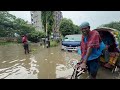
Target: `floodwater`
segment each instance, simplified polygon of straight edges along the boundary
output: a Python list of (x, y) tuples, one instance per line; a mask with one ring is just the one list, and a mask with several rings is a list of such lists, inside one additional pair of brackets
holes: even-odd
[[(73, 67), (80, 59), (80, 55), (79, 55), (75, 52), (61, 51), (61, 47), (60, 46), (48, 48), (43, 47), (45, 46), (41, 46), (38, 44), (30, 44), (30, 54), (26, 54), (25, 56), (23, 46), (20, 44), (16, 44), (12, 45), (0, 46), (0, 79), (48, 79), (65, 78), (70, 78), (70, 75), (71, 77), (73, 71)], [(100, 79), (119, 79), (119, 72), (118, 74), (114, 74), (109, 70), (104, 68), (100, 68), (97, 78)], [(86, 73), (82, 75), (81, 74), (81, 79), (86, 79), (88, 76), (88, 74)]]

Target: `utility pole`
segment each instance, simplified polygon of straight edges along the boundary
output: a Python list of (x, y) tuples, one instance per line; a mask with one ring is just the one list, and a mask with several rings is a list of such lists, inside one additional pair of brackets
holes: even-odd
[(47, 26), (47, 10), (46, 13), (46, 47), (48, 48), (49, 47), (48, 36), (47, 31), (48, 33)]
[(46, 16), (46, 37), (47, 35), (47, 14)]

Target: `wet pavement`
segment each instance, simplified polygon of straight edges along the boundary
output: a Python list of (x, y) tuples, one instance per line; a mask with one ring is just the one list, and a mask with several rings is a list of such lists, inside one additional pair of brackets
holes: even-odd
[[(25, 55), (24, 52), (23, 46), (20, 44), (16, 44), (12, 45), (0, 46), (0, 79), (50, 79), (63, 78), (67, 78), (71, 76), (73, 71), (73, 65), (77, 63), (80, 59), (80, 55), (79, 55), (75, 52), (61, 51), (61, 47), (60, 46), (48, 48), (43, 47), (45, 46), (41, 46), (38, 44), (30, 44), (30, 50), (31, 50), (30, 54)], [(100, 79), (119, 79), (119, 73), (115, 74), (114, 74), (109, 70), (104, 68), (100, 68), (98, 74), (97, 78)], [(85, 74), (81, 75), (81, 79), (86, 79), (88, 76), (87, 71)]]

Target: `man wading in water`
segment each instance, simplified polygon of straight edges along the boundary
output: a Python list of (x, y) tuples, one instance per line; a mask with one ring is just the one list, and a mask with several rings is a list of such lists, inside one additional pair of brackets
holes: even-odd
[(29, 55), (29, 49), (28, 42), (27, 35), (23, 35), (22, 37), (22, 41), (25, 52), (25, 54), (28, 53)]
[(88, 67), (88, 71), (90, 76), (90, 79), (96, 79), (96, 77), (98, 70), (99, 66), (100, 56), (102, 54), (102, 50), (106, 49), (105, 48), (105, 45), (101, 40), (99, 33), (95, 30), (90, 31), (92, 30), (90, 30), (90, 26), (88, 22), (84, 22), (80, 25), (80, 29), (82, 32), (82, 36), (81, 47), (82, 63), (80, 66), (82, 67), (80, 68), (86, 68), (86, 66)]

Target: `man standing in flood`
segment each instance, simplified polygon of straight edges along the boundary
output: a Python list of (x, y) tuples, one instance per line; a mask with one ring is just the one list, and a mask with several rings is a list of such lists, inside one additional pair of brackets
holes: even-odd
[(29, 51), (28, 41), (26, 33), (24, 36), (23, 34), (22, 41), (25, 52), (25, 54), (30, 52)]
[(105, 48), (105, 44), (101, 41), (101, 38), (99, 34), (96, 30), (92, 30), (91, 32), (90, 27), (90, 26), (88, 22), (84, 22), (80, 25), (80, 29), (82, 32), (82, 37), (81, 46), (81, 50), (82, 64), (80, 65), (82, 68), (86, 68), (87, 65), (88, 69), (87, 67), (90, 77), (90, 79), (96, 79), (96, 77), (99, 67), (100, 55), (102, 54), (102, 50), (106, 49)]

